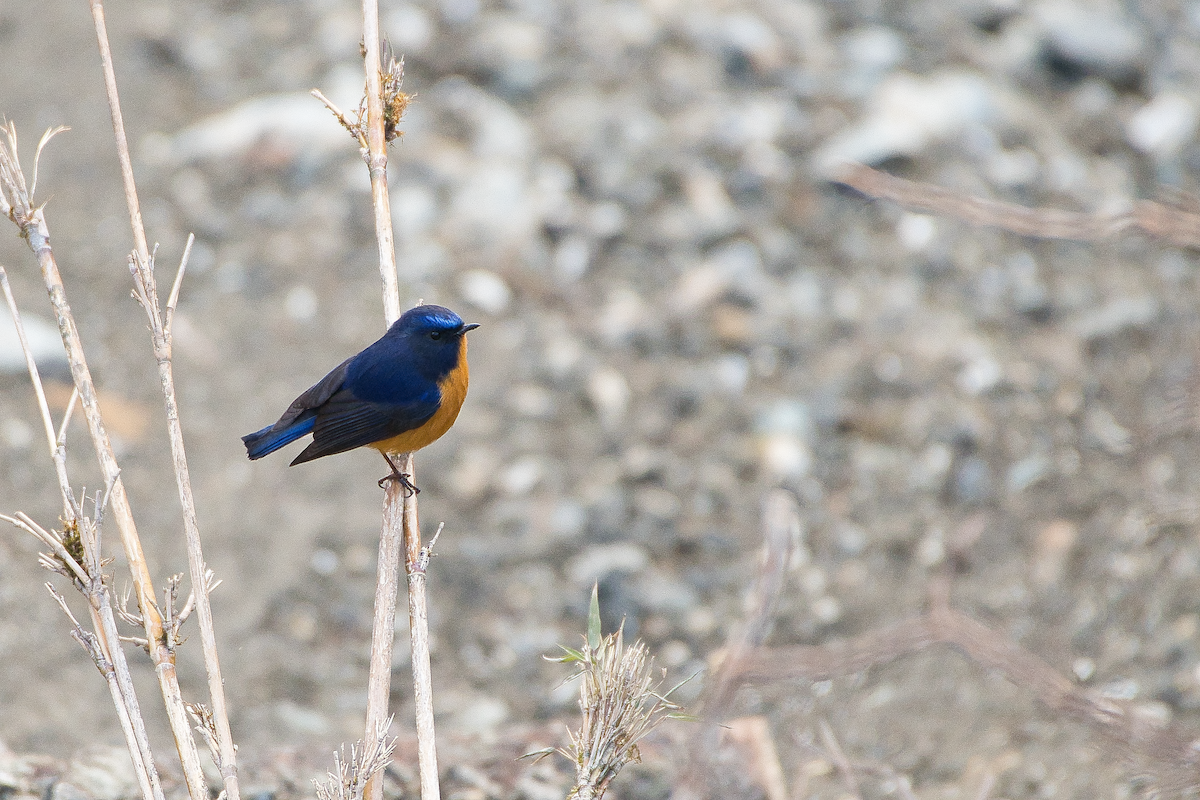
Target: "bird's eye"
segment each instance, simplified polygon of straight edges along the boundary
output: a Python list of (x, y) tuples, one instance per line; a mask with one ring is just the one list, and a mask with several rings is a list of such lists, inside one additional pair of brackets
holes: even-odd
[(429, 334), (430, 339), (435, 341), (440, 340), (441, 336), (442, 335), (440, 331), (431, 331)]

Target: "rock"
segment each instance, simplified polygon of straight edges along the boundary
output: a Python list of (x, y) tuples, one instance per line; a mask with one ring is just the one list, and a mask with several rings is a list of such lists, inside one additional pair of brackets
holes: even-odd
[(318, 297), (312, 288), (303, 284), (299, 284), (290, 289), (285, 298), (285, 309), (289, 317), (298, 322), (309, 322), (315, 317), (319, 306)]
[(610, 367), (601, 367), (593, 372), (588, 380), (587, 393), (603, 425), (607, 428), (614, 428), (624, 416), (631, 398), (631, 391), (625, 378), (621, 373)]
[[(66, 782), (73, 785), (95, 800), (121, 800), (140, 797), (140, 790), (129, 753), (124, 747), (91, 747), (73, 757), (64, 776)], [(75, 794), (63, 795), (62, 800), (74, 800)]]
[(615, 573), (636, 574), (645, 569), (650, 563), (650, 553), (642, 546), (628, 542), (622, 542), (606, 545), (601, 545), (590, 547), (577, 555), (567, 564), (567, 572), (570, 580), (575, 584), (581, 586), (588, 586), (601, 581)]
[(1126, 128), (1126, 137), (1133, 146), (1141, 151), (1161, 158), (1176, 155), (1194, 136), (1200, 116), (1195, 102), (1179, 93), (1166, 91), (1158, 94), (1136, 112), (1130, 119)]
[[(69, 377), (69, 364), (57, 326), (49, 321), (30, 313), (22, 313), (21, 318), (30, 350), (42, 376)], [(4, 304), (0, 306), (0, 374), (13, 375), (27, 375), (27, 364), (8, 305)]]
[(491, 732), (509, 718), (511, 712), (508, 705), (501, 698), (489, 696), (478, 696), (465, 703), (455, 711), (450, 725), (459, 732), (479, 735)]
[(544, 469), (542, 460), (535, 456), (526, 456), (519, 459), (504, 469), (499, 478), (499, 485), (505, 493), (511, 496), (522, 496), (527, 494), (542, 480)]
[[(266, 147), (278, 158), (291, 159), (299, 156), (326, 155), (350, 150), (353, 144), (347, 132), (332, 116), (322, 103), (307, 93), (287, 93), (259, 96), (245, 101), (224, 112), (206, 118), (171, 137), (166, 154), (169, 161), (180, 164), (209, 159), (231, 159), (244, 157), (255, 147)], [(352, 113), (344, 108), (343, 113)]]
[(1070, 326), (1074, 333), (1085, 340), (1090, 341), (1114, 336), (1127, 329), (1146, 328), (1156, 320), (1160, 312), (1159, 302), (1154, 296), (1145, 295), (1130, 297), (1121, 297), (1098, 309), (1089, 312), (1076, 319)]
[[(1047, 587), (1060, 581), (1069, 557), (1078, 537), (1078, 528), (1074, 523), (1061, 518), (1048, 524), (1039, 531), (1036, 542), (1035, 558), (1032, 574), (1032, 579), (1036, 586)], [(1080, 676), (1081, 681), (1087, 678)]]
[(1124, 13), (1121, 5), (1114, 3), (1097, 3), (1050, 0), (1033, 8), (1033, 15), (1045, 38), (1045, 45), (1051, 62), (1070, 72), (1095, 75), (1120, 84), (1130, 83), (1143, 68), (1150, 41), (1144, 28), (1135, 20)]
[(508, 307), (512, 297), (512, 293), (507, 284), (501, 277), (490, 271), (478, 269), (468, 271), (462, 274), (459, 281), (460, 293), (467, 302), (493, 316), (502, 314)]
[(906, 73), (896, 73), (888, 76), (871, 95), (862, 121), (839, 133), (819, 148), (813, 158), (815, 169), (824, 177), (835, 180), (839, 170), (849, 163), (878, 164), (891, 158), (916, 155), (934, 142), (951, 138), (972, 124), (987, 124), (993, 120), (997, 112), (990, 90), (983, 78), (971, 73), (947, 72), (929, 77), (921, 77)]
[(1049, 474), (1053, 464), (1047, 455), (1039, 453), (1027, 457), (1011, 465), (1007, 473), (1006, 480), (1007, 491), (1011, 494), (1017, 494), (1036, 484)]

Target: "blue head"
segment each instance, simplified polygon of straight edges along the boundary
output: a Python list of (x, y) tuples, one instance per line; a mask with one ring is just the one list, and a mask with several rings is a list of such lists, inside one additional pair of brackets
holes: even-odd
[(389, 329), (382, 341), (390, 340), (406, 350), (412, 367), (424, 376), (433, 380), (439, 380), (456, 367), (463, 349), (463, 336), (479, 324), (467, 324), (453, 311), (439, 305), (419, 305), (404, 313)]

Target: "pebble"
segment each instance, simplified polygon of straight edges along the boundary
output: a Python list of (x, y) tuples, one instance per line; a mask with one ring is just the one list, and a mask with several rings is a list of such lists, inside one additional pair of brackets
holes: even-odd
[(206, 118), (190, 126), (172, 137), (166, 155), (173, 163), (181, 164), (210, 159), (237, 159), (248, 155), (255, 147), (268, 146), (276, 158), (293, 159), (303, 154), (307, 156), (352, 152), (353, 142), (324, 105), (307, 93), (289, 93), (260, 96), (244, 101), (230, 109)]
[(300, 705), (289, 701), (285, 701), (274, 705), (274, 714), (280, 723), (295, 734), (300, 734), (319, 737), (329, 736), (330, 731), (330, 725), (325, 715), (317, 709)]
[(1126, 135), (1130, 143), (1139, 150), (1161, 158), (1176, 155), (1194, 136), (1200, 116), (1196, 103), (1188, 97), (1174, 91), (1166, 91), (1158, 94), (1133, 114), (1126, 126)]
[[(412, 3), (401, 3), (390, 8), (383, 14), (383, 29), (387, 31), (394, 51), (402, 56), (422, 53), (431, 42), (436, 34), (436, 21), (428, 10)], [(361, 21), (356, 19), (355, 33), (361, 36)]]
[(649, 553), (644, 547), (630, 542), (621, 542), (612, 544), (592, 546), (583, 551), (569, 561), (567, 567), (567, 576), (576, 586), (589, 586), (605, 579), (615, 573), (636, 574), (645, 569), (651, 562)]
[(971, 125), (981, 125), (991, 123), (997, 115), (992, 93), (983, 78), (971, 73), (947, 72), (927, 77), (895, 72), (883, 80), (866, 103), (862, 120), (837, 134), (818, 149), (813, 158), (814, 169), (826, 179), (835, 179), (843, 167), (850, 162), (875, 165), (892, 158), (918, 155), (932, 143), (954, 137)]
[(520, 458), (505, 468), (499, 477), (499, 485), (506, 494), (517, 497), (526, 495), (541, 482), (544, 472), (543, 462), (541, 458), (531, 455)]
[(309, 322), (316, 316), (319, 306), (318, 297), (311, 287), (301, 284), (289, 289), (284, 302), (285, 310), (290, 318), (298, 322)]
[(1078, 527), (1070, 520), (1060, 519), (1047, 524), (1038, 532), (1032, 575), (1033, 584), (1042, 587), (1047, 587), (1058, 583), (1062, 578), (1062, 574), (1078, 538)]
[[(43, 377), (55, 376), (60, 377), (69, 376), (69, 364), (57, 326), (37, 315), (23, 312), (21, 318), (29, 348)], [(0, 374), (13, 375), (27, 375), (26, 361), (11, 313), (6, 305), (0, 305)]]
[(510, 717), (511, 711), (507, 703), (501, 698), (490, 696), (480, 696), (473, 699), (455, 711), (452, 722), (454, 729), (465, 733), (477, 735), (486, 734), (493, 731)]
[(67, 783), (78, 787), (95, 800), (119, 800), (140, 796), (140, 790), (128, 752), (124, 747), (107, 747), (95, 746), (78, 753), (72, 758), (64, 778)]
[(1118, 4), (1051, 0), (1033, 6), (1033, 17), (1041, 29), (1052, 56), (1068, 67), (1083, 74), (1092, 74), (1117, 83), (1129, 83), (1143, 66), (1145, 57), (1150, 47), (1150, 41), (1144, 28), (1133, 19), (1122, 13)]
[(477, 269), (464, 272), (459, 279), (459, 288), (464, 300), (479, 309), (495, 317), (507, 310), (512, 299), (512, 291), (501, 277), (487, 270)]
[(1088, 411), (1085, 417), (1085, 427), (1090, 436), (1105, 450), (1113, 455), (1125, 455), (1133, 449), (1133, 437), (1131, 432), (1119, 423), (1110, 411), (1104, 408), (1095, 408)]
[(587, 383), (587, 393), (603, 425), (609, 429), (614, 429), (624, 417), (632, 396), (628, 383), (623, 375), (612, 367), (601, 367), (592, 372)]
[(1035, 485), (1048, 475), (1052, 468), (1052, 461), (1047, 455), (1038, 453), (1027, 457), (1011, 465), (1006, 476), (1006, 486), (1009, 494), (1018, 494), (1028, 488)]

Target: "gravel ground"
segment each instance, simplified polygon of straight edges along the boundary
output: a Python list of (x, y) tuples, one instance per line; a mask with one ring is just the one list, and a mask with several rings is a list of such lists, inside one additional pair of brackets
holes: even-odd
[[(1092, 245), (1032, 240), (869, 202), (828, 180), (845, 158), (985, 197), (1069, 209), (1112, 212), (1139, 198), (1194, 192), (1200, 157), (1200, 11), (1192, 5), (1071, 0), (570, 2), (384, 3), (383, 22), (416, 94), (389, 170), (403, 299), (446, 304), (483, 326), (471, 336), (472, 390), (456, 428), (417, 459), (424, 529), (446, 525), (431, 572), (434, 679), (449, 797), (556, 797), (564, 766), (511, 761), (522, 749), (561, 743), (575, 693), (544, 655), (579, 640), (590, 586), (599, 580), (605, 619), (646, 640), (672, 680), (697, 672), (738, 627), (759, 554), (761, 498), (774, 486), (795, 492), (804, 510), (804, 552), (790, 576), (770, 644), (822, 644), (920, 613), (929, 579), (954, 561), (953, 603), (1079, 681), (1189, 730), (1200, 730), (1200, 492), (1195, 485), (1197, 293), (1193, 254), (1133, 236)], [(358, 6), (333, 0), (177, 3), (112, 1), (107, 10), (147, 225), (163, 266), (176, 263), (188, 231), (198, 237), (176, 324), (179, 397), (208, 562), (224, 582), (213, 598), (235, 728), (252, 788), (301, 797), (336, 743), (361, 736), (382, 461), (366, 452), (288, 468), (286, 456), (247, 463), (238, 437), (273, 420), (296, 394), (383, 331), (366, 175), (352, 142), (305, 92), (315, 86), (347, 108), (360, 92)], [(43, 157), (39, 189), (155, 576), (186, 570), (151, 351), (123, 262), (130, 243), (86, 5), (47, 2), (34, 13), (0, 4), (0, 113), (18, 125), (27, 164), (42, 128), (70, 124)], [(1028, 694), (948, 650), (935, 649), (829, 683), (757, 686), (738, 695), (736, 713), (764, 716), (795, 796), (839, 797), (848, 790), (817, 743), (826, 720), (869, 798), (899, 792), (903, 775), (920, 798), (974, 797), (985, 778), (999, 797), (1126, 797), (1147, 788), (1084, 727), (1056, 719)], [(0, 738), (17, 756), (0, 749), (0, 785), (47, 791), (48, 775), (109, 759), (120, 738), (104, 687), (42, 589), (31, 539), (0, 535)], [(0, 507), (53, 523), (59, 510), (27, 380), (0, 358)], [(671, 722), (614, 790), (622, 797), (665, 797), (689, 725)], [(31, 258), (15, 235), (1, 237), (0, 255), (27, 315), (50, 316)], [(394, 686), (401, 735), (412, 719), (406, 645), (398, 646)], [(76, 484), (100, 484), (81, 424), (69, 437)], [(722, 797), (764, 796), (735, 758)], [(197, 645), (180, 657), (186, 691), (201, 692)], [(116, 800), (129, 789), (74, 779), (76, 793)], [(148, 667), (139, 666), (144, 706), (155, 707)]]

